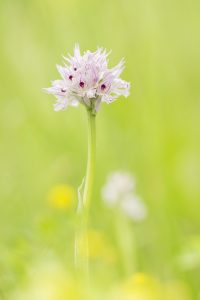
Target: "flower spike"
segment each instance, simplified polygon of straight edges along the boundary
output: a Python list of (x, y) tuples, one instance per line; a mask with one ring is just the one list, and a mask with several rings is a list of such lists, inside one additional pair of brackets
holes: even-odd
[(108, 57), (111, 51), (109, 52), (102, 48), (98, 48), (95, 52), (87, 51), (82, 54), (81, 56), (79, 44), (76, 44), (74, 50), (74, 56), (69, 55), (64, 58), (66, 62), (63, 66), (57, 65), (57, 69), (60, 74), (62, 79), (53, 81), (51, 87), (44, 90), (48, 93), (52, 94), (56, 97), (57, 101), (54, 107), (55, 111), (66, 109), (69, 105), (76, 106), (80, 103), (85, 105), (95, 115), (99, 109), (102, 102), (110, 103), (117, 99), (121, 95), (126, 97), (129, 95), (130, 83), (127, 82), (119, 78), (124, 68), (124, 58), (113, 68), (108, 68)]

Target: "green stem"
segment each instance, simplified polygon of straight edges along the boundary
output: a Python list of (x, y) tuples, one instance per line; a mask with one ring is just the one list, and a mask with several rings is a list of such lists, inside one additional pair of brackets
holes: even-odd
[(95, 116), (96, 115), (92, 114), (92, 111), (87, 109), (88, 123), (88, 152), (87, 167), (85, 181), (83, 196), (83, 205), (87, 212), (88, 213), (90, 208), (90, 204), (91, 200), (93, 183), (94, 179), (95, 159), (95, 139), (96, 141), (95, 134)]
[(84, 276), (87, 281), (89, 277), (89, 252), (88, 233), (89, 213), (91, 201), (92, 191), (94, 179), (95, 163), (95, 116), (91, 110), (87, 109), (88, 125), (88, 153), (86, 174), (84, 184), (84, 188), (82, 201), (81, 206), (79, 202), (79, 208), (77, 216), (77, 224), (75, 244), (75, 259), (77, 270), (80, 276)]

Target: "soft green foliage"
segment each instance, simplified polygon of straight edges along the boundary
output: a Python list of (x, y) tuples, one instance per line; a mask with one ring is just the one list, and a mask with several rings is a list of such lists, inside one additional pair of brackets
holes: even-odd
[[(178, 280), (189, 289), (185, 293), (176, 288), (170, 290), (171, 295), (177, 292), (175, 299), (196, 299), (199, 294), (200, 260), (200, 220), (199, 216), (200, 204), (200, 104), (199, 100), (200, 90), (200, 34), (200, 0), (111, 0), (103, 1), (87, 0), (83, 1), (77, 0), (0, 0), (0, 134), (1, 138), (0, 157), (1, 174), (0, 187), (0, 299), (8, 299), (15, 291), (30, 287), (29, 274), (40, 261), (58, 261), (65, 266), (68, 273), (73, 267), (73, 248), (75, 204), (63, 210), (51, 205), (48, 199), (50, 191), (54, 186), (66, 184), (77, 189), (83, 178), (86, 166), (86, 114), (83, 108), (54, 113), (52, 105), (54, 98), (42, 93), (41, 88), (49, 86), (49, 80), (59, 77), (54, 64), (63, 62), (61, 55), (72, 51), (75, 42), (79, 42), (82, 50), (90, 49), (95, 50), (98, 45), (113, 50), (110, 63), (114, 66), (124, 55), (126, 62), (126, 68), (122, 77), (132, 83), (131, 96), (127, 99), (122, 98), (111, 105), (103, 104), (97, 117), (97, 160), (95, 189), (92, 201), (91, 226), (97, 234), (91, 235), (95, 245), (99, 245), (98, 249), (92, 249), (91, 266), (96, 286), (109, 285), (124, 281), (136, 272), (150, 273), (164, 282)], [(135, 175), (137, 182), (137, 190), (148, 207), (149, 213), (147, 220), (139, 224), (132, 223), (119, 213), (108, 209), (102, 204), (100, 191), (108, 173), (114, 170), (127, 170)]]

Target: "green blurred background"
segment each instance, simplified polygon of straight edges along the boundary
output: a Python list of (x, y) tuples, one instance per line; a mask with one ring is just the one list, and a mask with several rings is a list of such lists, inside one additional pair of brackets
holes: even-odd
[(50, 80), (60, 78), (54, 64), (62, 64), (62, 55), (73, 51), (74, 43), (79, 42), (82, 50), (95, 50), (98, 45), (111, 50), (110, 63), (111, 67), (124, 57), (127, 65), (122, 77), (131, 82), (131, 96), (127, 99), (120, 99), (111, 105), (103, 104), (97, 118), (97, 170), (91, 221), (92, 226), (106, 233), (116, 249), (115, 228), (116, 220), (102, 204), (100, 191), (108, 173), (114, 170), (126, 170), (133, 173), (137, 181), (137, 190), (148, 207), (149, 215), (146, 221), (139, 225), (122, 226), (121, 230), (126, 240), (133, 239), (137, 254), (133, 264), (129, 264), (125, 245), (120, 253), (118, 262), (110, 268), (109, 278), (124, 278), (135, 271), (151, 273), (163, 279), (178, 278), (188, 284), (192, 299), (199, 297), (200, 259), (200, 119), (200, 33), (200, 0), (104, 0), (100, 1), (60, 0), (0, 0), (0, 135), (1, 139), (0, 154), (1, 177), (0, 184), (0, 293), (2, 299), (7, 299), (9, 293), (21, 286), (33, 261), (47, 256), (62, 257), (67, 266), (72, 264), (73, 250), (73, 211), (60, 213), (49, 207), (47, 201), (49, 190), (59, 184), (67, 184), (77, 188), (80, 184), (85, 173), (87, 144), (85, 111), (82, 107), (57, 113), (53, 111), (53, 97), (43, 93), (41, 88), (50, 86)]

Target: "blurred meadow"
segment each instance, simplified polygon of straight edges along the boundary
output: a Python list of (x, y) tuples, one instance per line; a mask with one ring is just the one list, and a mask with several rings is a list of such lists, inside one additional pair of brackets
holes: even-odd
[[(123, 56), (127, 63), (121, 78), (131, 82), (131, 95), (126, 99), (121, 98), (111, 105), (103, 104), (97, 116), (97, 157), (95, 185), (92, 205), (89, 238), (91, 246), (90, 254), (93, 292), (92, 299), (155, 300), (183, 300), (200, 299), (200, 103), (200, 0), (109, 0), (105, 1), (85, 0), (0, 0), (0, 163), (1, 169), (0, 192), (0, 300), (35, 300), (89, 299), (73, 280), (73, 258), (74, 218), (77, 199), (76, 192), (85, 173), (87, 148), (86, 115), (83, 107), (55, 113), (53, 109), (54, 97), (43, 93), (42, 88), (50, 86), (50, 80), (60, 78), (55, 65), (63, 63), (62, 55), (73, 52), (74, 43), (79, 42), (82, 51), (89, 49), (94, 51), (98, 45), (112, 50), (109, 63), (113, 67)], [(131, 173), (136, 182), (136, 189), (148, 211), (147, 217), (141, 222), (135, 222), (116, 209), (107, 207), (102, 200), (102, 188), (108, 175), (116, 170)]]

